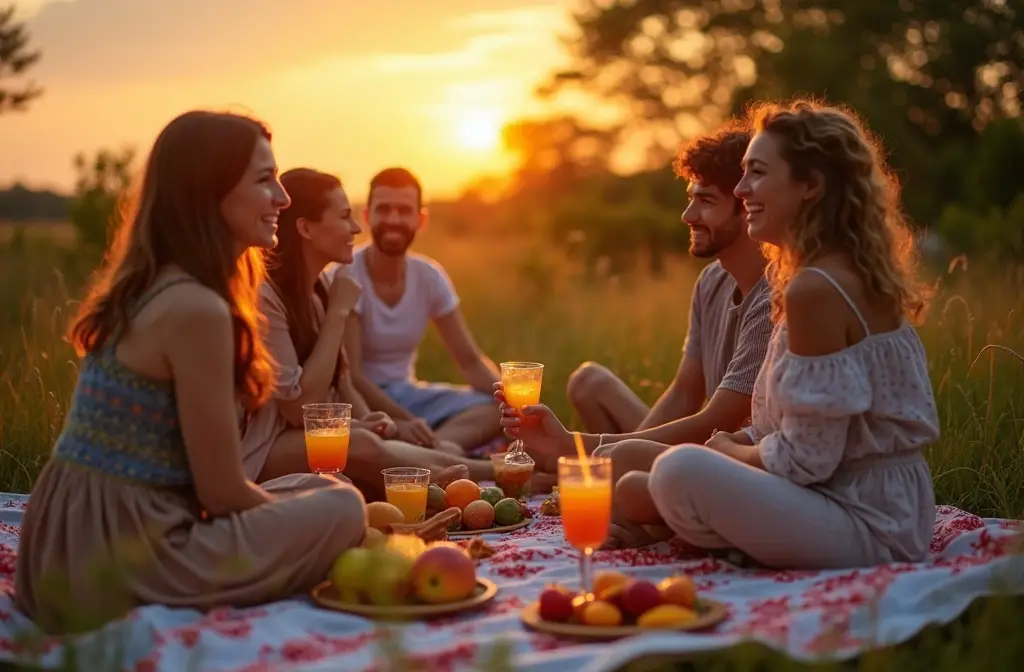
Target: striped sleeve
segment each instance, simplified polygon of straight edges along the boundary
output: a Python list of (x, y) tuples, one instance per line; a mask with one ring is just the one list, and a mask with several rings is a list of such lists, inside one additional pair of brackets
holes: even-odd
[(709, 267), (705, 267), (699, 274), (691, 295), (687, 332), (683, 348), (683, 356), (700, 359), (703, 345), (701, 337), (702, 321), (701, 309), (704, 303), (702, 289)]
[(765, 358), (773, 330), (770, 296), (769, 291), (761, 291), (742, 316), (734, 352), (718, 388), (734, 391), (745, 395), (752, 396), (756, 378)]

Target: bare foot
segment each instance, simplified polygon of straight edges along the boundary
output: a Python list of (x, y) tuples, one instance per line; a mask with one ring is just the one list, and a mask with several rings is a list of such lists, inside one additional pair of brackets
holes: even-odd
[(451, 483), (457, 480), (464, 479), (469, 479), (469, 470), (467, 465), (453, 465), (444, 469), (436, 475), (433, 482), (441, 488), (445, 488)]
[(623, 521), (610, 524), (609, 529), (609, 535), (601, 550), (617, 550), (647, 546), (659, 542), (642, 527)]
[(643, 528), (650, 536), (658, 541), (666, 541), (670, 540), (676, 536), (674, 532), (664, 524), (652, 524), (650, 525), (644, 525)]
[(552, 490), (553, 486), (557, 484), (557, 475), (544, 472), (534, 472), (530, 480), (531, 494), (535, 495), (542, 494), (549, 494)]

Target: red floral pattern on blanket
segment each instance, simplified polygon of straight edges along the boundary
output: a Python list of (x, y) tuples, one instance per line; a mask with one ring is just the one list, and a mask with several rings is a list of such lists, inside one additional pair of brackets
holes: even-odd
[[(481, 611), (431, 622), (379, 628), (358, 617), (322, 610), (303, 598), (250, 609), (219, 608), (204, 614), (155, 606), (137, 610), (123, 622), (109, 627), (126, 627), (124, 671), (153, 672), (191, 667), (236, 672), (300, 670), (315, 666), (370, 670), (388, 670), (381, 653), (398, 632), (407, 658), (435, 671), (468, 669), (492, 654), (496, 643), (503, 640), (512, 649), (517, 669), (542, 671), (608, 665), (615, 655), (643, 655), (646, 639), (636, 639), (608, 644), (583, 644), (525, 630), (518, 621), (518, 614), (549, 582), (576, 583), (578, 555), (563, 542), (560, 519), (537, 516), (525, 530), (489, 539), (497, 553), (481, 563), (479, 572), (500, 584), (501, 593)], [(939, 507), (930, 560), (920, 564), (899, 563), (861, 570), (823, 572), (746, 570), (697, 554), (678, 540), (641, 549), (599, 552), (594, 557), (596, 569), (617, 566), (644, 578), (659, 579), (679, 571), (689, 574), (702, 592), (728, 604), (729, 618), (710, 632), (671, 636), (674, 651), (727, 647), (742, 639), (755, 639), (799, 658), (847, 657), (875, 643), (878, 622), (891, 618), (898, 623), (884, 644), (902, 641), (930, 622), (953, 619), (977, 594), (979, 571), (993, 576), (1010, 563), (1021, 531), (1016, 521), (983, 519), (951, 507)], [(6, 496), (0, 507), (0, 660), (28, 657), (30, 648), (15, 632), (31, 626), (13, 607), (10, 597), (24, 498)], [(42, 637), (30, 645), (32, 654), (57, 665), (62, 654), (57, 639)]]

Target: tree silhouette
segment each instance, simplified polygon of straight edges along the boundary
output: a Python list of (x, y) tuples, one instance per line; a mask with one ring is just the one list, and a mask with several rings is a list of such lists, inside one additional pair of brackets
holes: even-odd
[(894, 0), (873, 2), (844, 0), (588, 0), (574, 13), (575, 31), (564, 39), (572, 60), (571, 69), (556, 73), (539, 91), (550, 96), (575, 87), (622, 108), (629, 133), (647, 132), (671, 155), (680, 139), (720, 122), (750, 99), (787, 97), (799, 93), (813, 94), (854, 105), (885, 135), (913, 136), (927, 150), (940, 135), (945, 142), (955, 137), (969, 141), (992, 120), (1020, 116), (1020, 97), (1024, 89), (1024, 15), (1020, 0)]
[(14, 4), (0, 10), (0, 114), (26, 109), (28, 103), (41, 95), (43, 90), (30, 80), (22, 81), (24, 74), (41, 57), (41, 51), (28, 51), (28, 36), (24, 24), (14, 22)]

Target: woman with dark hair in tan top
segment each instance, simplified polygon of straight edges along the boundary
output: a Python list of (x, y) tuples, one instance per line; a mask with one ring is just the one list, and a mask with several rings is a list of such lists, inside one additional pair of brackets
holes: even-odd
[(285, 172), (280, 179), (292, 202), (280, 215), (278, 241), (268, 260), (269, 276), (261, 289), (260, 307), (267, 321), (267, 345), (277, 366), (272, 398), (249, 419), (243, 440), (244, 460), (248, 474), (259, 481), (287, 474), (308, 472), (301, 405), (334, 400), (353, 404), (353, 426), (346, 474), (371, 499), (383, 497), (383, 467), (404, 466), (429, 468), (436, 482), (465, 476), (477, 481), (494, 478), (490, 462), (459, 457), (444, 450), (425, 448), (395, 440), (395, 423), (383, 413), (372, 413), (351, 382), (342, 343), (348, 319), (362, 290), (347, 274), (324, 271), (331, 263), (351, 264), (354, 239), (360, 231), (341, 181), (332, 175), (303, 167)]

